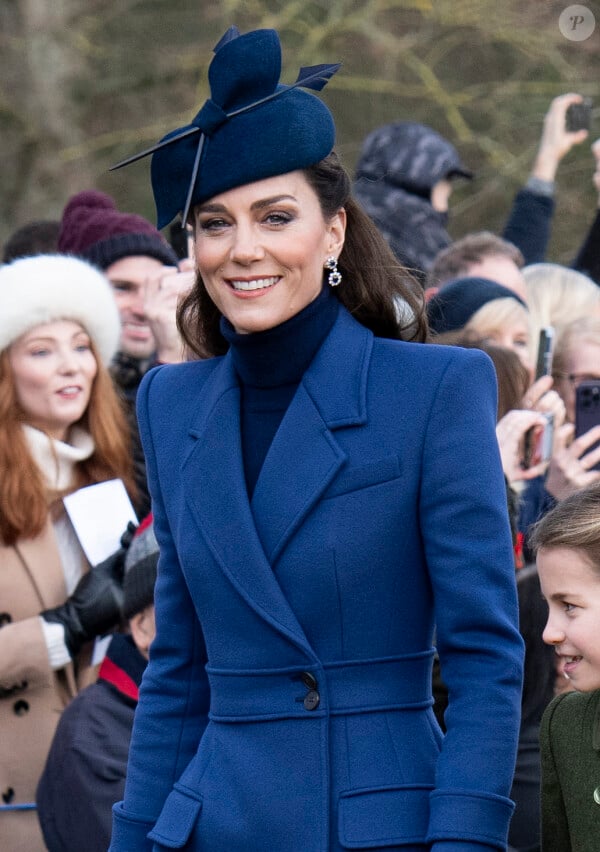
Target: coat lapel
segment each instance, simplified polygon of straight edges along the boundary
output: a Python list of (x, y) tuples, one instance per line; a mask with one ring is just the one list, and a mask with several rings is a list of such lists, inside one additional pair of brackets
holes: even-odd
[(259, 540), (249, 503), (243, 468), (240, 431), (240, 390), (230, 357), (225, 356), (202, 389), (198, 415), (190, 432), (194, 440), (194, 445), (182, 468), (189, 504), (198, 525), (220, 567), (249, 605), (274, 627), (285, 634), (313, 658), (313, 653), (296, 618), (278, 584)]
[(65, 600), (67, 592), (57, 544), (51, 521), (49, 518), (40, 535), (29, 539), (21, 539), (15, 546), (15, 550), (30, 579), (36, 595), (39, 601), (41, 610), (57, 605)]
[(333, 429), (366, 423), (366, 385), (373, 336), (342, 310), (337, 321), (306, 374), (280, 426), (266, 457), (250, 505), (243, 470), (240, 428), (240, 390), (230, 356), (223, 358), (201, 391), (197, 416), (190, 431), (194, 444), (182, 467), (189, 504), (198, 525), (220, 567), (247, 602), (258, 614), (314, 658), (314, 654), (276, 579), (272, 566), (292, 534), (347, 460), (333, 433)]
[(346, 462), (346, 455), (335, 438), (334, 429), (366, 424), (366, 384), (373, 339), (372, 334), (341, 310), (333, 328), (304, 377), (270, 447), (254, 491), (252, 503), (252, 515), (268, 561), (273, 566), (291, 536)]

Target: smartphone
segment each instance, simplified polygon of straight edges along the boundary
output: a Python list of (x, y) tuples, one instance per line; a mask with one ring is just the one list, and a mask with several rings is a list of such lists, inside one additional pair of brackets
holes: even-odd
[(551, 375), (554, 341), (554, 329), (551, 325), (541, 329), (539, 339), (537, 354), (537, 360), (535, 376), (536, 380), (545, 375)]
[(586, 96), (582, 102), (571, 104), (566, 111), (566, 129), (570, 132), (574, 132), (585, 129), (589, 131), (591, 124), (592, 99)]
[[(600, 424), (600, 380), (583, 381), (576, 389), (575, 418), (575, 434), (577, 438), (588, 431), (593, 427)], [(596, 442), (587, 452), (597, 448), (600, 442)], [(596, 470), (600, 470), (600, 461), (591, 469)]]
[(527, 430), (524, 437), (523, 468), (527, 469), (544, 462), (549, 462), (552, 455), (554, 435), (554, 414), (547, 412), (542, 414), (546, 422), (540, 430), (539, 426), (534, 426)]

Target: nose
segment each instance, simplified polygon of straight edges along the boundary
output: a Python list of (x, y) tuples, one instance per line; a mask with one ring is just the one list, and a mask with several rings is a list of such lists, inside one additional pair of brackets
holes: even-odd
[(148, 283), (148, 279), (147, 278), (144, 284), (145, 285), (136, 287), (134, 291), (131, 292), (130, 308), (132, 312), (139, 317), (145, 317), (145, 300)]
[(238, 223), (235, 230), (230, 252), (230, 259), (233, 261), (243, 265), (247, 265), (264, 257), (264, 250), (253, 227), (249, 224), (242, 223)]
[(551, 645), (559, 645), (564, 641), (565, 637), (563, 629), (557, 624), (555, 619), (550, 616), (547, 621), (541, 637), (545, 643)]
[(73, 374), (79, 369), (79, 363), (75, 351), (70, 347), (66, 347), (60, 351), (59, 371), (64, 374)]

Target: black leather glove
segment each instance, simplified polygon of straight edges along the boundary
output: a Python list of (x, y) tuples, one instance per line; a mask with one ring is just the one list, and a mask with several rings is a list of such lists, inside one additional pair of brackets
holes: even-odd
[(71, 596), (62, 605), (44, 611), (40, 614), (48, 623), (60, 623), (64, 628), (66, 646), (72, 658), (76, 657), (81, 648), (85, 643), (117, 626), (120, 622), (122, 617), (121, 611), (123, 599), (122, 580), (123, 582), (125, 556), (136, 528), (131, 521), (121, 539), (121, 547), (104, 561), (95, 566), (81, 578)]

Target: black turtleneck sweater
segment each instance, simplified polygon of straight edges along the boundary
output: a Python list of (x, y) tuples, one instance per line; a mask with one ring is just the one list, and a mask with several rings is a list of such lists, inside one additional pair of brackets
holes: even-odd
[(248, 493), (251, 498), (263, 463), (275, 434), (306, 370), (334, 324), (339, 311), (339, 302), (328, 287), (324, 287), (317, 298), (289, 320), (271, 329), (251, 334), (238, 334), (223, 316), (220, 330), (230, 346), (230, 350), (241, 387), (241, 438), (244, 468)]

